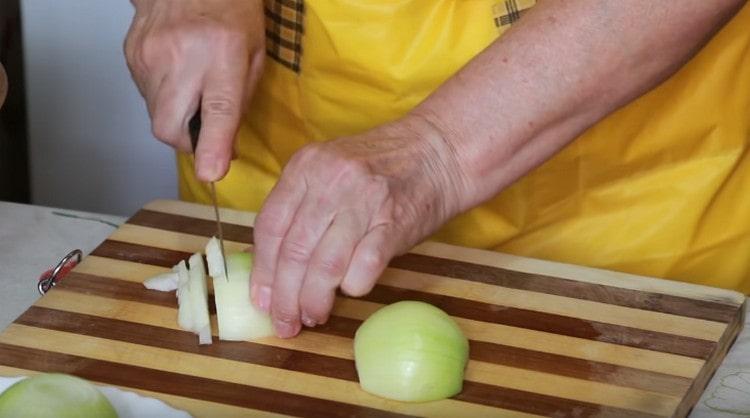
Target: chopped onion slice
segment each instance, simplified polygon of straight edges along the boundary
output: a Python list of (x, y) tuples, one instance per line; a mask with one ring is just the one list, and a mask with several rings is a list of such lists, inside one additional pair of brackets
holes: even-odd
[(212, 340), (211, 329), (210, 324), (209, 324), (199, 329), (198, 333), (199, 339), (199, 345), (208, 345), (212, 344)]
[(4, 391), (0, 397), (0, 418), (32, 417), (39, 418), (78, 418), (83, 417), (116, 418), (118, 414), (105, 396), (93, 385), (87, 381), (74, 376), (63, 374), (40, 374), (19, 381)]
[(355, 363), (362, 389), (377, 396), (402, 401), (420, 402), (448, 398), (462, 391), (464, 372), (468, 357), (468, 342), (458, 326), (445, 312), (427, 303), (412, 301), (402, 301), (387, 306), (372, 314), (357, 330), (354, 342)]
[(225, 264), (222, 257), (222, 253), (219, 240), (215, 237), (212, 237), (207, 244), (205, 248), (208, 267), (208, 273), (213, 279), (222, 278), (226, 275), (225, 268)]
[(199, 344), (211, 344), (211, 333), (208, 304), (208, 295), (205, 268), (201, 254), (196, 253), (191, 256), (189, 260), (189, 271), (190, 279), (189, 283), (193, 326), (192, 330), (199, 335)]
[(191, 331), (194, 329), (193, 312), (190, 305), (191, 305), (192, 300), (189, 296), (190, 287), (189, 286), (190, 275), (186, 264), (184, 260), (181, 260), (175, 267), (178, 274), (178, 280), (179, 286), (176, 293), (178, 301), (178, 324), (183, 330)]
[(159, 274), (144, 281), (143, 284), (147, 289), (167, 292), (176, 290), (178, 287), (178, 276), (177, 272), (171, 271), (171, 272)]
[(176, 267), (179, 286), (177, 290), (178, 306), (178, 325), (185, 330), (195, 332), (199, 337), (199, 344), (212, 344), (208, 304), (208, 296), (204, 265), (202, 256), (197, 253), (191, 256), (189, 260), (189, 270), (183, 259)]
[[(250, 300), (250, 276), (252, 268), (252, 255), (244, 252), (229, 254), (226, 258), (227, 271), (225, 271), (219, 241), (213, 236), (206, 245), (206, 257), (209, 273), (212, 277), (216, 306), (219, 338), (223, 340), (244, 341), (275, 335), (270, 316), (256, 308)], [(189, 258), (189, 267), (184, 260), (176, 265), (171, 273), (160, 274), (145, 281), (144, 285), (149, 288), (167, 291), (176, 289), (176, 294), (178, 301), (178, 323), (180, 328), (197, 333), (199, 337), (199, 344), (211, 344), (211, 328), (208, 310), (208, 295), (205, 268), (201, 255), (196, 253)]]

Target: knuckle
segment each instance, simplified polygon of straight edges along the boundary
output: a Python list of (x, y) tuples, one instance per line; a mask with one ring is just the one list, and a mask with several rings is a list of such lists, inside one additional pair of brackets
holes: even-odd
[[(367, 196), (371, 191), (368, 187), (373, 176), (372, 170), (369, 164), (365, 161), (333, 153), (326, 156), (329, 162), (326, 166), (330, 177), (336, 181), (351, 186), (356, 185), (357, 189)], [(363, 184), (366, 187), (362, 188)]]
[(134, 62), (134, 50), (133, 39), (132, 34), (128, 34), (123, 42), (123, 51), (128, 65), (132, 65)]
[(376, 249), (372, 249), (364, 253), (361, 259), (362, 267), (372, 278), (380, 274), (385, 267), (388, 261), (386, 257), (382, 250)]
[[(367, 177), (366, 169), (363, 168), (358, 162), (334, 157), (333, 159), (324, 165), (324, 174), (329, 180), (338, 184), (350, 187), (354, 185), (361, 185), (363, 180)], [(365, 190), (360, 191), (365, 192)]]
[(274, 280), (273, 273), (273, 269), (267, 259), (267, 257), (260, 256), (256, 250), (253, 257), (253, 262), (250, 275), (251, 285), (267, 285), (272, 284)]
[(301, 311), (314, 320), (318, 324), (323, 324), (328, 320), (330, 306), (332, 306), (334, 297), (332, 293), (324, 295), (316, 295), (316, 296), (304, 294), (300, 296), (300, 307)]
[(239, 107), (235, 101), (226, 96), (218, 95), (211, 95), (213, 96), (208, 96), (201, 102), (204, 108), (203, 110), (207, 115), (216, 116), (233, 116), (237, 114)]
[(342, 157), (339, 157), (336, 162), (336, 166), (339, 172), (347, 176), (362, 177), (368, 176), (370, 173), (369, 166), (364, 162), (360, 160), (351, 159)]
[(248, 43), (247, 31), (243, 28), (235, 26), (223, 24), (216, 22), (206, 22), (204, 25), (205, 36), (212, 41), (212, 45), (217, 45), (232, 48), (242, 47)]
[(139, 60), (146, 65), (151, 65), (159, 60), (163, 56), (164, 44), (165, 42), (162, 36), (156, 35), (151, 35), (146, 37), (142, 40), (139, 49), (138, 47), (136, 53)]
[(365, 187), (365, 192), (367, 196), (381, 197), (386, 196), (390, 194), (390, 184), (387, 178), (381, 175), (374, 175), (369, 178)]
[(253, 269), (251, 275), (251, 283), (256, 285), (271, 286), (273, 285), (273, 276), (270, 270), (267, 268), (259, 260), (253, 265)]
[(142, 56), (142, 50), (139, 41), (133, 34), (129, 34), (125, 39), (123, 43), (123, 50), (126, 64), (135, 81), (143, 81), (146, 75), (145, 67)]
[(295, 153), (289, 163), (299, 163), (303, 161), (314, 159), (318, 156), (319, 151), (320, 147), (318, 143), (312, 143), (304, 146)]
[(167, 60), (175, 61), (179, 57), (184, 56), (188, 49), (198, 44), (197, 39), (193, 31), (181, 26), (167, 26), (155, 31), (147, 34), (141, 38), (137, 45), (134, 45), (134, 56), (141, 61), (143, 65), (152, 67), (160, 63), (168, 62)]
[(277, 304), (276, 302), (272, 312), (274, 319), (279, 320), (285, 322), (293, 322), (299, 319), (299, 311), (296, 306), (288, 305), (290, 306)]
[(285, 166), (282, 175), (282, 179), (297, 178), (300, 176), (306, 176), (311, 163), (321, 160), (318, 157), (317, 144), (308, 144), (295, 152)]
[(274, 212), (265, 211), (261, 211), (256, 218), (254, 229), (254, 236), (257, 237), (283, 238), (284, 234), (284, 227), (282, 223), (282, 218)]
[(176, 143), (178, 139), (178, 135), (170, 125), (161, 117), (155, 116), (152, 122), (152, 132), (155, 137), (161, 141), (170, 144)]
[(286, 239), (281, 246), (281, 256), (285, 259), (289, 261), (301, 264), (307, 263), (311, 257), (312, 249), (299, 241)]
[(331, 255), (320, 259), (317, 264), (316, 269), (322, 273), (321, 277), (329, 279), (339, 279), (345, 275), (348, 265), (348, 261), (342, 255)]

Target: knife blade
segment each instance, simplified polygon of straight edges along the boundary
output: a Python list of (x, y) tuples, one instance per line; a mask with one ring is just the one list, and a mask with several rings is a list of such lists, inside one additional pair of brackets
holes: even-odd
[[(218, 239), (219, 237), (221, 255), (224, 266), (225, 278), (228, 274), (228, 271), (226, 262), (224, 244), (222, 224), (221, 222), (216, 193), (215, 182), (213, 181), (208, 182), (210, 194), (214, 210)], [(194, 157), (197, 146), (201, 128), (201, 109), (199, 105), (199, 108), (190, 120), (188, 125), (190, 138)]]

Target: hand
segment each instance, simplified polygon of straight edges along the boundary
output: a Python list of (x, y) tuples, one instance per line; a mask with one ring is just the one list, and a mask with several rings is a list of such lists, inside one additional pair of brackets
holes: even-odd
[(272, 313), (277, 334), (281, 337), (292, 337), (300, 331), (301, 322), (308, 326), (325, 323), (333, 306), (337, 287), (350, 296), (362, 296), (370, 291), (392, 257), (404, 252), (434, 231), (457, 212), (462, 179), (452, 152), (435, 128), (423, 119), (412, 117), (365, 134), (307, 146), (295, 154), (284, 170), (279, 181), (266, 200), (256, 220), (254, 232), (255, 252), (252, 286), (253, 300), (258, 307)]
[(124, 45), (127, 62), (135, 82), (146, 101), (154, 135), (160, 140), (183, 152), (192, 152), (187, 124), (200, 105), (202, 110), (202, 129), (196, 152), (196, 174), (201, 181), (215, 181), (226, 175), (233, 152), (233, 143), (244, 109), (262, 72), (265, 50), (265, 35), (262, 0), (163, 0), (157, 1), (133, 0), (136, 12)]

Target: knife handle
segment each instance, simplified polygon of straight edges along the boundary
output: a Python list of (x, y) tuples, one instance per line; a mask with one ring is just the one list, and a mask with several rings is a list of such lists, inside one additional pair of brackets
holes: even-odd
[(202, 121), (201, 120), (201, 107), (200, 104), (196, 112), (191, 118), (189, 122), (188, 127), (191, 143), (192, 150), (194, 154), (196, 150), (200, 133)]

